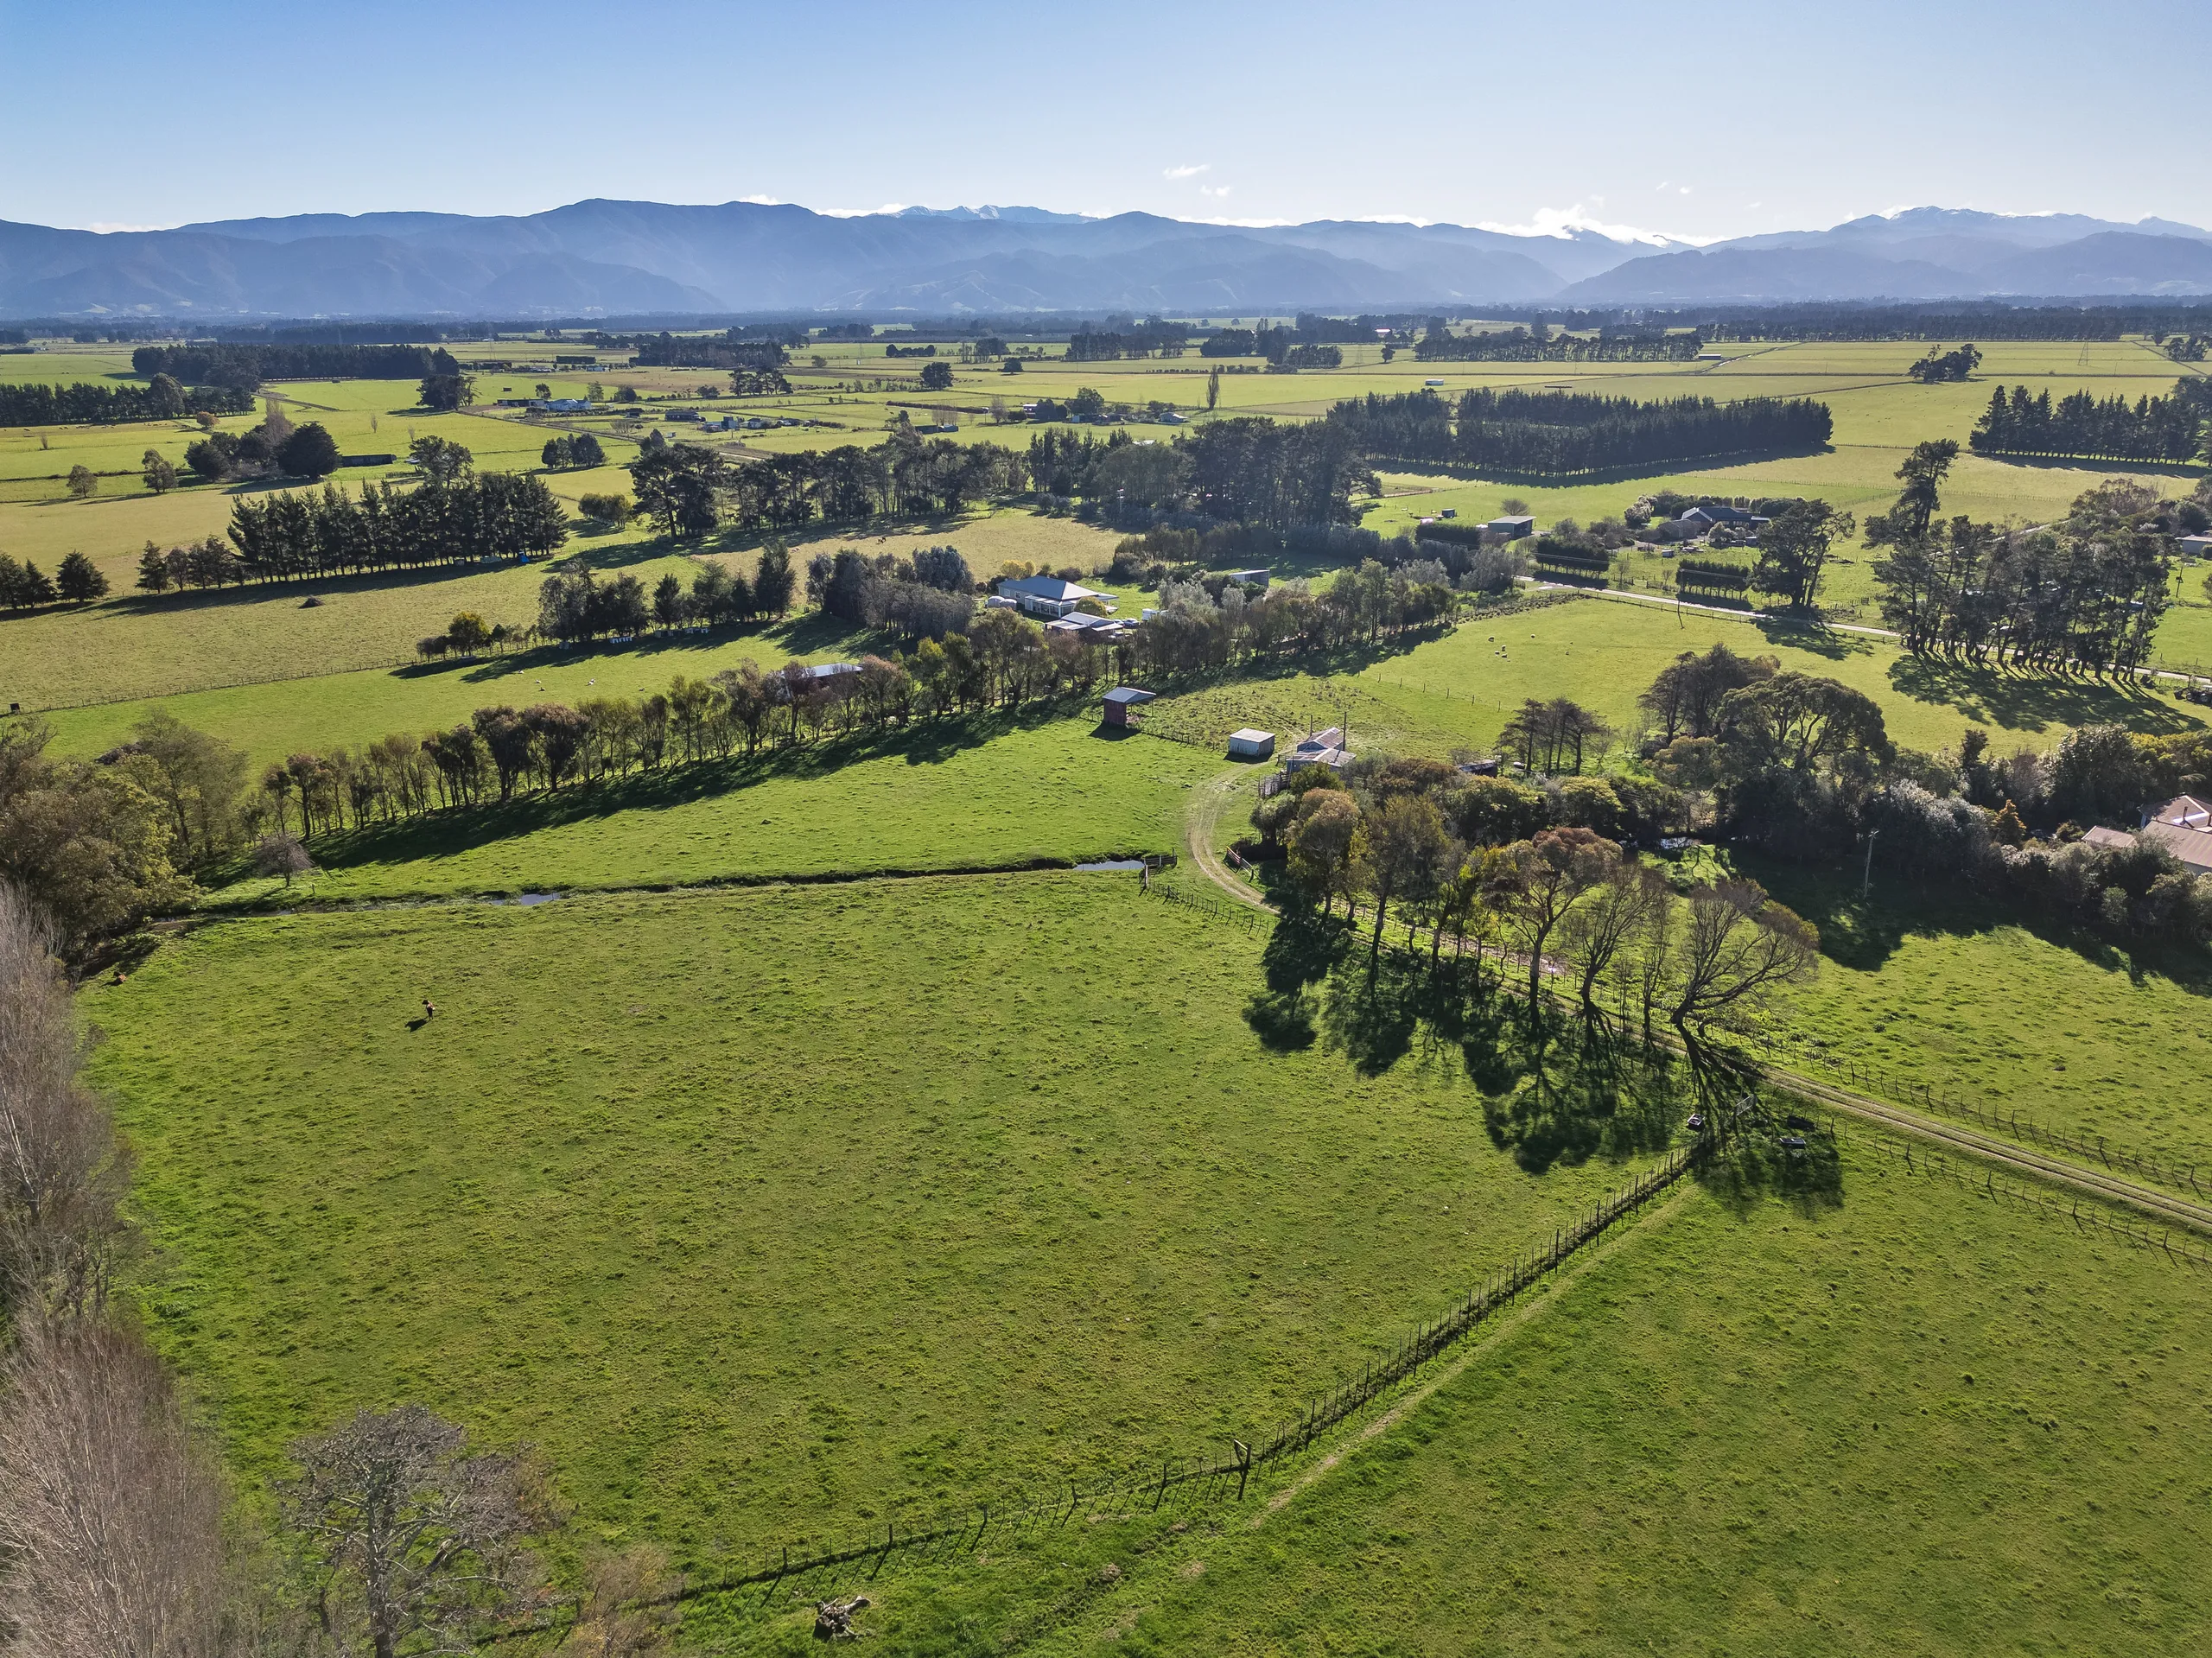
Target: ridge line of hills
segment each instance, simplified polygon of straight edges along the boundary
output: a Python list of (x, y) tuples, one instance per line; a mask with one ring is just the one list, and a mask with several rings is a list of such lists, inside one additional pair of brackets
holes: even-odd
[(1853, 219), (1823, 231), (1772, 232), (1694, 248), (1662, 237), (1631, 242), (1585, 229), (1544, 236), (1464, 226), (1340, 219), (1272, 226), (1223, 226), (1133, 213), (1097, 219), (1017, 206), (832, 216), (789, 204), (676, 205), (594, 199), (522, 217), (407, 212), (302, 215), (207, 222), (168, 230), (101, 232), (0, 222), (0, 317), (140, 314), (188, 319), (860, 312), (944, 314), (1106, 310), (1237, 314), (1295, 308), (1402, 308), (1480, 302), (1605, 306), (1881, 299), (2186, 297), (2212, 295), (2212, 231), (2158, 218), (2131, 225), (2072, 214), (2010, 215), (1929, 206)]

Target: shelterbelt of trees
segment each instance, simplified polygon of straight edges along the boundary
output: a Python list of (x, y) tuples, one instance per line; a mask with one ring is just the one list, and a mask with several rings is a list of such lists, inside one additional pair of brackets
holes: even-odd
[(2193, 376), (2179, 380), (2170, 397), (2140, 397), (2132, 404), (2120, 395), (2100, 400), (2084, 390), (2053, 400), (2048, 390), (2031, 395), (2024, 385), (1993, 390), (1987, 407), (1968, 438), (1969, 446), (1976, 454), (2052, 455), (2185, 463), (2208, 458), (2205, 421), (2212, 413), (2212, 380)]
[(989, 442), (964, 445), (901, 429), (872, 449), (855, 445), (731, 462), (712, 449), (686, 443), (652, 442), (631, 468), (638, 505), (669, 535), (683, 538), (705, 535), (724, 523), (745, 529), (781, 529), (815, 522), (864, 523), (876, 517), (956, 512), (969, 503), (1033, 487), (1048, 497), (1110, 502), (1120, 511), (1180, 511), (1273, 530), (1352, 523), (1352, 495), (1376, 482), (1347, 434), (1327, 422), (1287, 423), (1249, 416), (1212, 422), (1168, 443), (1137, 443), (1122, 429), (1103, 439), (1054, 427), (1036, 433), (1025, 456)]
[(182, 385), (174, 376), (160, 374), (146, 386), (109, 386), (79, 382), (66, 387), (41, 383), (0, 385), (0, 426), (112, 423), (173, 419), (203, 412), (216, 416), (249, 413), (254, 406), (251, 391), (218, 384)]
[(638, 506), (671, 537), (703, 536), (725, 523), (747, 530), (791, 528), (818, 520), (858, 524), (882, 516), (958, 512), (971, 502), (1019, 492), (1027, 481), (1021, 458), (1002, 446), (923, 438), (904, 424), (874, 448), (849, 444), (825, 451), (779, 454), (734, 463), (702, 445), (651, 441), (631, 469)]
[(1602, 326), (1594, 335), (1552, 332), (1545, 323), (1487, 332), (1452, 334), (1441, 318), (1433, 319), (1414, 350), (1417, 361), (1687, 361), (1694, 359), (1705, 343), (1698, 332), (1671, 332), (1661, 327), (1615, 325)]
[(250, 391), (268, 379), (350, 378), (404, 380), (460, 373), (460, 364), (442, 347), (406, 344), (268, 343), (210, 343), (139, 346), (132, 354), (133, 372), (149, 378), (163, 374)]
[(1941, 487), (1959, 451), (1955, 441), (1942, 440), (1919, 444), (1897, 472), (1904, 488), (1891, 511), (1867, 520), (1866, 540), (1887, 554), (1873, 564), (1883, 619), (1912, 651), (2050, 670), (2128, 672), (2143, 665), (2169, 601), (2174, 532), (2185, 511), (2202, 522), (2212, 505), (2212, 491), (2178, 505), (2132, 480), (2114, 480), (2082, 493), (2061, 523), (2025, 530), (1941, 516)]
[(1116, 509), (1181, 511), (1268, 530), (1351, 524), (1354, 493), (1378, 487), (1351, 433), (1330, 421), (1289, 424), (1255, 416), (1215, 420), (1168, 443), (1138, 444), (1119, 429), (1102, 440), (1084, 433), (1049, 427), (1032, 438), (1026, 461), (1033, 486), (1046, 496), (1112, 503)]
[(1370, 460), (1467, 466), (1506, 473), (1552, 477), (1746, 453), (1807, 453), (1826, 446), (1834, 424), (1827, 405), (1808, 399), (1751, 398), (1725, 403), (1692, 396), (1651, 403), (1586, 393), (1474, 388), (1451, 404), (1431, 391), (1368, 397), (1336, 404), (1327, 420), (1351, 433), (1359, 452)]
[(551, 553), (565, 543), (569, 531), (565, 511), (540, 479), (525, 474), (488, 473), (441, 480), (432, 477), (409, 492), (388, 484), (364, 484), (356, 496), (327, 484), (321, 492), (295, 491), (234, 502), (229, 534), (237, 549), (235, 566), (224, 575), (239, 581), (266, 581), (493, 559), (516, 560)]
[[(271, 873), (301, 867), (296, 839), (435, 810), (508, 801), (519, 791), (588, 786), (639, 770), (696, 763), (1087, 692), (1109, 677), (1168, 685), (1178, 677), (1337, 649), (1427, 626), (1450, 612), (1454, 595), (1419, 567), (1388, 571), (1371, 561), (1319, 594), (1285, 582), (1247, 605), (1233, 586), (1215, 594), (1200, 581), (1166, 583), (1160, 613), (1111, 650), (1046, 631), (1007, 608), (976, 611), (968, 595), (962, 626), (826, 674), (798, 662), (775, 668), (747, 664), (709, 681), (677, 678), (664, 696), (484, 708), (450, 731), (394, 733), (361, 749), (300, 753), (273, 767), (250, 790), (243, 753), (158, 712), (140, 724), (130, 740), (90, 763), (48, 755), (48, 729), (33, 716), (0, 721), (0, 873), (33, 895), (81, 956), (147, 918), (190, 903), (199, 874), (255, 847)], [(670, 576), (649, 599), (629, 575), (601, 585), (587, 571), (556, 571), (544, 583), (541, 633), (584, 643), (608, 627), (696, 626), (719, 607), (748, 605), (762, 614), (789, 607), (792, 570), (774, 547), (741, 600), (723, 571), (706, 570), (689, 594)], [(925, 559), (923, 569), (846, 550), (816, 574), (823, 597), (842, 582), (945, 594), (921, 576), (947, 577), (950, 561)], [(448, 650), (480, 651), (495, 629), (467, 615), (448, 629)]]

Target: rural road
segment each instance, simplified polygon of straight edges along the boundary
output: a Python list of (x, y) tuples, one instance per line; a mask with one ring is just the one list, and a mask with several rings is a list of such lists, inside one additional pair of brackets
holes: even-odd
[[(1937, 1117), (1773, 1067), (1762, 1066), (1762, 1075), (1775, 1086), (1808, 1102), (1997, 1165), (2007, 1170), (2132, 1208), (2165, 1224), (2212, 1236), (2212, 1207), (2103, 1171), (2035, 1151)], [(1246, 905), (1273, 913), (1272, 906), (1248, 883), (1239, 879), (1212, 849), (1215, 833), (1224, 810), (1239, 799), (1249, 769), (1238, 768), (1196, 786), (1185, 813), (1185, 831), (1193, 863), (1224, 893)]]
[(1185, 812), (1185, 836), (1192, 861), (1209, 880), (1241, 902), (1272, 914), (1272, 906), (1248, 883), (1237, 878), (1213, 848), (1218, 825), (1226, 810), (1241, 801), (1243, 784), (1255, 773), (1251, 766), (1238, 766), (1195, 786)]

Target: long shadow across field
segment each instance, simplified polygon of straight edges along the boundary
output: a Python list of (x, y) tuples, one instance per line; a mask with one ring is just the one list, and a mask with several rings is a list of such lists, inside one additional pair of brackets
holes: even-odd
[(677, 765), (520, 797), (508, 802), (444, 810), (422, 817), (356, 829), (319, 838), (312, 844), (316, 862), (329, 870), (448, 857), (561, 826), (608, 818), (623, 813), (664, 810), (741, 791), (771, 780), (817, 778), (862, 760), (903, 757), (911, 766), (939, 764), (1001, 736), (1066, 719), (1080, 705), (1063, 702), (937, 720), (887, 733), (849, 735), (761, 753)]
[(2040, 732), (2054, 725), (2119, 724), (2146, 735), (2199, 727), (2204, 721), (2137, 685), (2042, 673), (2019, 674), (1993, 666), (1904, 655), (1891, 664), (1888, 676), (1897, 692), (1918, 702), (1950, 707), (1967, 719), (2010, 731)]
[(856, 632), (852, 625), (815, 610), (786, 620), (652, 633), (642, 638), (571, 647), (550, 645), (493, 656), (446, 659), (410, 664), (392, 670), (396, 677), (414, 679), (448, 676), (467, 683), (493, 684), (514, 676), (607, 657), (610, 663), (649, 662), (664, 656), (715, 651), (735, 641), (757, 640), (772, 650), (764, 650), (765, 666), (779, 666), (774, 657), (797, 657), (836, 649), (858, 651), (874, 645), (893, 649), (888, 641)]
[(1342, 924), (1294, 907), (1279, 918), (1262, 958), (1266, 986), (1247, 1002), (1246, 1021), (1263, 1046), (1286, 1051), (1322, 1042), (1366, 1077), (1377, 1076), (1403, 1063), (1446, 1068), (1471, 1082), (1481, 1099), (1484, 1128), (1492, 1143), (1531, 1174), (1599, 1157), (1620, 1161), (1667, 1146), (1687, 1110), (1687, 1079), (1675, 1061), (1645, 1051), (1637, 1033), (1550, 1010), (1539, 1018), (1471, 961), (1432, 955), (1419, 944), (1381, 948)]
[(1910, 937), (1972, 937), (2017, 926), (2045, 943), (2072, 951), (2096, 968), (2124, 969), (2136, 981), (2155, 975), (2196, 995), (2212, 996), (2212, 950), (2148, 943), (2123, 948), (2063, 917), (2029, 905), (2002, 903), (1952, 882), (1928, 883), (1881, 872), (1877, 856), (1873, 893), (1861, 893), (1862, 869), (1854, 863), (1840, 867), (1791, 864), (1738, 852), (1734, 865), (1819, 930), (1822, 956), (1853, 970), (1872, 972), (1882, 968)]
[(1877, 642), (1866, 635), (1842, 632), (1811, 620), (1761, 614), (1753, 623), (1767, 643), (1781, 645), (1837, 662), (1853, 657), (1872, 655)]

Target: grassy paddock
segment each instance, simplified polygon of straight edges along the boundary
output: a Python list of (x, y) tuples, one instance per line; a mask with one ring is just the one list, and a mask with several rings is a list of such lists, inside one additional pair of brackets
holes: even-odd
[[(410, 661), (416, 640), (440, 632), (463, 608), (520, 626), (535, 621), (547, 562), (474, 570), (442, 568), (154, 597), (136, 594), (137, 543), (101, 560), (115, 592), (107, 602), (0, 618), (0, 645), (6, 648), (5, 699), (34, 708), (61, 708), (185, 694), (275, 679), (348, 672)], [(843, 547), (896, 555), (949, 543), (960, 548), (978, 575), (988, 577), (1011, 559), (1052, 568), (1102, 569), (1119, 537), (1077, 522), (1008, 509), (879, 533), (823, 530), (791, 542), (794, 562)], [(757, 563), (760, 537), (727, 534), (679, 551), (641, 526), (612, 535), (575, 535), (559, 555), (607, 573), (631, 573), (649, 587), (671, 571), (689, 585), (709, 559), (749, 574)], [(59, 526), (86, 512), (132, 516), (164, 545), (222, 530), (230, 519), (230, 494), (210, 490), (45, 509), (45, 521)], [(548, 476), (556, 491), (572, 499), (579, 488), (627, 489), (627, 474), (607, 470)], [(136, 709), (86, 716), (99, 740), (138, 716)], [(696, 639), (646, 648), (695, 653)], [(819, 619), (802, 625), (808, 639), (825, 635)], [(309, 734), (290, 737), (293, 746), (329, 740)], [(60, 553), (36, 554), (50, 569)], [(740, 651), (760, 654), (757, 640)]]
[[(1534, 1318), (1492, 1342), (1409, 1418), (1255, 1528), (1243, 1513), (1172, 1540), (1030, 1649), (1044, 1653), (1789, 1653), (2198, 1652), (2212, 1634), (2197, 1587), (2212, 1565), (2203, 1502), (2212, 1469), (2202, 1428), (2212, 1310), (2202, 1278), (2162, 1258), (1903, 1171), (1878, 1141), (1847, 1135), (1840, 1208), (1689, 1196), (1678, 1211), (1598, 1261)], [(929, 1609), (901, 1606), (919, 1638)]]
[(1955, 746), (1967, 724), (1991, 727), (1999, 741), (2049, 749), (2074, 725), (2113, 720), (2142, 731), (2177, 730), (2205, 723), (2204, 712), (2166, 695), (2129, 688), (1921, 662), (1878, 638), (1614, 600), (1590, 600), (1477, 620), (1352, 675), (1318, 677), (1296, 672), (1241, 681), (1163, 701), (1147, 713), (1153, 725), (1213, 744), (1247, 723), (1284, 733), (1349, 718), (1355, 749), (1478, 750), (1494, 741), (1507, 716), (1526, 697), (1571, 696), (1599, 712), (1624, 733), (1637, 728), (1637, 696), (1675, 655), (1723, 642), (1744, 655), (1774, 654), (1789, 669), (1839, 679), (1879, 702), (1893, 740), (1929, 751)]
[(574, 899), (547, 905), (370, 912), (222, 924), (166, 945), (122, 987), (89, 990), (85, 1011), (110, 1033), (93, 1065), (141, 1155), (136, 1190), (160, 1253), (142, 1298), (153, 1335), (207, 1402), (248, 1489), (277, 1471), (287, 1439), (361, 1407), (421, 1400), (493, 1441), (534, 1439), (551, 1455), (585, 1538), (657, 1540), (694, 1564), (756, 1541), (817, 1534), (938, 1496), (986, 1497), (1044, 1478), (1249, 1437), (1624, 1177), (1602, 1159), (1534, 1178), (1491, 1146), (1459, 1060), (1418, 1057), (1368, 1076), (1321, 1045), (1265, 1046), (1243, 1017), (1260, 980), (1261, 938), (1137, 893), (1128, 877), (1066, 874), (887, 882), (711, 896)]
[(1108, 738), (1089, 714), (1014, 721), (984, 716), (932, 722), (868, 745), (835, 743), (747, 761), (710, 763), (519, 802), (315, 841), (308, 849), (322, 868), (288, 892), (264, 878), (248, 877), (216, 892), (218, 903), (276, 903), (674, 885), (857, 872), (1007, 867), (1040, 860), (1077, 860), (1173, 848), (1190, 788), (1220, 766), (1214, 756), (1143, 737)]
[(2198, 1083), (2212, 1068), (2212, 954), (2202, 950), (2122, 950), (2070, 926), (2044, 924), (2011, 907), (1883, 874), (1878, 849), (1872, 898), (1859, 897), (1860, 866), (1823, 870), (1737, 860), (1821, 931), (1822, 977), (1802, 994), (1790, 1024), (1806, 1062), (1825, 1054), (1882, 1070), (1907, 1087), (1924, 1085), (1989, 1111), (2018, 1114), (2075, 1135), (2107, 1136), (2115, 1147), (2200, 1168), (2212, 1185), (2212, 1103)]

